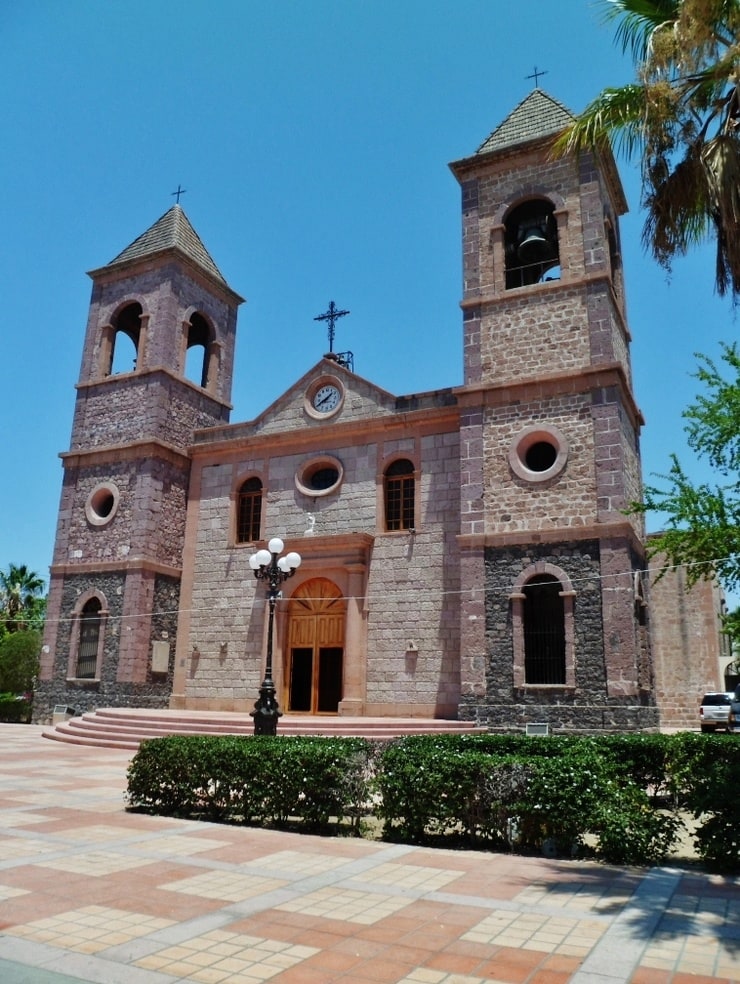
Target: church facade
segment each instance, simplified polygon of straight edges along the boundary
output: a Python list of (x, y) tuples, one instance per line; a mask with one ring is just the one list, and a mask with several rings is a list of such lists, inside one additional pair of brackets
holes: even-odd
[(398, 397), (354, 373), (346, 360), (330, 352), (253, 421), (230, 423), (230, 401), (239, 295), (228, 285), (178, 203), (108, 265), (91, 272), (93, 287), (69, 451), (62, 454), (64, 476), (35, 713), (42, 720), (61, 702), (82, 711), (108, 705), (244, 711), (252, 709), (264, 673), (268, 606), (249, 559), (273, 535), (303, 559), (276, 604), (273, 671), (280, 707), (291, 713), (460, 718), (505, 731), (544, 721), (554, 730), (596, 731), (659, 727), (642, 520), (623, 511), (642, 492), (639, 435), (643, 422), (634, 398), (619, 243), (619, 218), (627, 206), (611, 155), (551, 159), (552, 138), (571, 120), (566, 109), (536, 88), (472, 155), (451, 165), (462, 199), (464, 377), (443, 390)]

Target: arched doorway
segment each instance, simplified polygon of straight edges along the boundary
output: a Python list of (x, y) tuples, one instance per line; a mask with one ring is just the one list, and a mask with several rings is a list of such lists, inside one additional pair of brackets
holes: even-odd
[(289, 619), (286, 680), (287, 691), (285, 704), (289, 712), (336, 713), (342, 696), (346, 603), (338, 587), (326, 578), (315, 578), (301, 585), (290, 599), (288, 610)]

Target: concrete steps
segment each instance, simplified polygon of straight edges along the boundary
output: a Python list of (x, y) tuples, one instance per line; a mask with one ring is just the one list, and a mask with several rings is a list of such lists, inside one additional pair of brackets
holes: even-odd
[[(135, 751), (144, 739), (169, 735), (253, 735), (254, 725), (249, 713), (195, 711), (151, 710), (132, 708), (103, 708), (61, 721), (43, 731), (43, 736), (52, 740), (80, 745), (111, 747)], [(278, 735), (356, 736), (380, 740), (411, 734), (434, 734), (471, 732), (476, 730), (474, 723), (440, 719), (348, 717), (335, 715), (284, 715), (279, 720)]]

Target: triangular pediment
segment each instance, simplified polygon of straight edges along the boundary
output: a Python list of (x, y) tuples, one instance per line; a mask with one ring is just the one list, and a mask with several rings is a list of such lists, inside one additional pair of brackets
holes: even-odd
[(397, 396), (349, 370), (330, 358), (323, 358), (253, 420), (197, 431), (194, 437), (194, 446), (217, 443), (244, 443), (256, 438), (274, 438), (278, 442), (304, 444), (308, 441), (320, 446), (322, 434), (336, 433), (343, 428), (354, 431), (359, 427), (364, 430), (389, 426), (392, 418), (406, 420), (409, 412), (447, 412), (457, 401), (452, 388), (402, 396)]
[[(332, 359), (323, 358), (260, 414), (253, 422), (256, 433), (282, 432), (288, 430), (322, 427), (333, 423), (354, 421), (396, 412), (396, 396), (351, 371)], [(321, 403), (328, 394), (329, 399), (326, 404)]]

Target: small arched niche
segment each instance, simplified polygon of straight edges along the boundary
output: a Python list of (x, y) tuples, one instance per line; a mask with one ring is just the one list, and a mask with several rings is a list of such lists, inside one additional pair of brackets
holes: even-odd
[(513, 208), (504, 221), (504, 234), (506, 285), (507, 290), (560, 278), (560, 258), (557, 223), (554, 213), (554, 205), (548, 199), (538, 198), (525, 201)]

